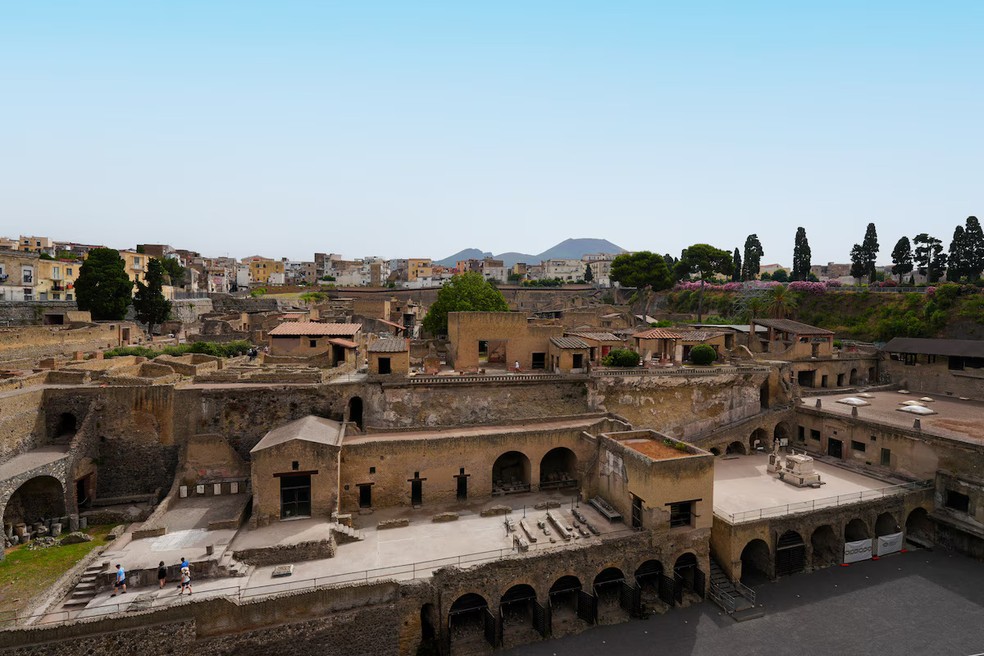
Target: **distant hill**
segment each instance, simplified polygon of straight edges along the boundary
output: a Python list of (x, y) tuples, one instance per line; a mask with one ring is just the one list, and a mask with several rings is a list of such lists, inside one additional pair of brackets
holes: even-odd
[(505, 266), (510, 267), (519, 262), (524, 262), (528, 264), (537, 264), (544, 260), (551, 259), (580, 259), (583, 255), (593, 253), (624, 253), (624, 249), (604, 239), (582, 238), (576, 239), (570, 238), (539, 254), (534, 255), (518, 252), (507, 252), (495, 255), (472, 248), (463, 250), (455, 254), (434, 263), (446, 266), (454, 266), (458, 261), (466, 259), (482, 259), (486, 257), (503, 260)]

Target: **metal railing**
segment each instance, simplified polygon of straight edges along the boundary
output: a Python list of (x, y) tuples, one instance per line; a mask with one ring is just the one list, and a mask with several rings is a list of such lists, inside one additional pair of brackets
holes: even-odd
[(847, 494), (788, 504), (734, 513), (727, 513), (717, 508), (712, 512), (721, 519), (733, 524), (805, 512), (809, 512), (820, 509), (854, 504), (875, 499), (894, 496), (914, 491), (919, 491), (931, 488), (934, 484), (932, 480), (927, 480), (889, 486)]
[(406, 380), (412, 385), (453, 384), (484, 384), (492, 382), (508, 382), (517, 383), (541, 381), (554, 381), (563, 380), (568, 377), (553, 373), (533, 374), (464, 374), (456, 376), (412, 376)]
[(708, 367), (658, 368), (649, 369), (643, 368), (607, 369), (593, 369), (591, 376), (615, 376), (619, 377), (630, 376), (666, 376), (713, 375), (744, 373), (768, 373), (770, 369), (764, 366), (751, 366), (730, 366)]

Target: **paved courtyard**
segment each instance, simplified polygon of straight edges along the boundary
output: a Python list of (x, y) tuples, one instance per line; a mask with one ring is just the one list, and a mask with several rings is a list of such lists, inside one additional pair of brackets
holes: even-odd
[(663, 615), (613, 626), (597, 627), (570, 638), (540, 642), (500, 653), (511, 656), (678, 655), (780, 656), (788, 654), (854, 656), (968, 656), (984, 653), (984, 564), (947, 552), (918, 550), (844, 567), (832, 567), (809, 574), (800, 574), (755, 588), (766, 616), (741, 623), (736, 623), (709, 601), (689, 608), (672, 610)]

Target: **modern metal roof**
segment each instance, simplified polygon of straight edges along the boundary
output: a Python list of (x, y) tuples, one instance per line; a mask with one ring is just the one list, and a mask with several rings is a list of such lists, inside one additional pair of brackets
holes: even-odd
[(253, 453), (294, 440), (300, 440), (332, 446), (340, 446), (343, 436), (343, 426), (339, 422), (324, 418), (309, 415), (269, 431), (249, 452)]
[(386, 338), (379, 339), (371, 343), (368, 349), (369, 353), (396, 353), (408, 351), (408, 341), (403, 338)]
[(881, 350), (894, 353), (923, 354), (962, 357), (984, 357), (984, 340), (937, 339), (931, 338), (910, 338), (896, 337), (889, 341)]
[(290, 321), (282, 323), (270, 331), (267, 335), (276, 336), (353, 336), (361, 330), (362, 324), (327, 323), (311, 322)]
[(576, 337), (552, 337), (550, 340), (552, 344), (561, 349), (588, 349), (589, 345), (581, 339)]
[(641, 339), (680, 339), (680, 334), (676, 332), (663, 328), (651, 328), (651, 329), (636, 333), (631, 336)]
[(622, 342), (622, 339), (610, 332), (571, 331), (567, 334), (570, 336), (593, 340), (603, 342)]
[(798, 335), (834, 335), (833, 331), (786, 319), (754, 319), (752, 324), (765, 326), (780, 331)]

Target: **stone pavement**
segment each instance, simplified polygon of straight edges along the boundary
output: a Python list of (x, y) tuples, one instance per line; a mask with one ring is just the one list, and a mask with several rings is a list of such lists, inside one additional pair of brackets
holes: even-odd
[(918, 550), (843, 567), (831, 567), (809, 574), (799, 574), (756, 587), (759, 602), (764, 605), (765, 617), (737, 624), (709, 601), (684, 609), (675, 609), (646, 620), (595, 628), (568, 638), (545, 641), (502, 652), (503, 656), (592, 656), (602, 653), (612, 656), (630, 655), (695, 656), (726, 654), (730, 656), (778, 656), (788, 654), (854, 656), (967, 656), (984, 652), (984, 564), (947, 552)]

